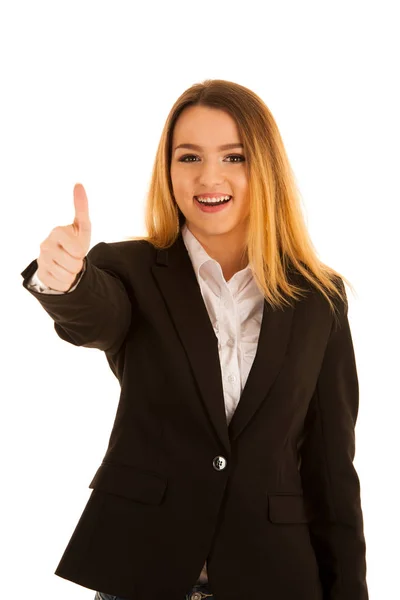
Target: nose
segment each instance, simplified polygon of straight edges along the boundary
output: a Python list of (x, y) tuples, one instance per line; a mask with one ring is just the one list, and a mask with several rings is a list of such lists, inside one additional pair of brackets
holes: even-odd
[(201, 188), (202, 185), (206, 189), (213, 189), (217, 186), (223, 184), (225, 180), (224, 172), (225, 168), (225, 164), (218, 163), (218, 161), (204, 161), (201, 165), (199, 169), (198, 179), (198, 183)]

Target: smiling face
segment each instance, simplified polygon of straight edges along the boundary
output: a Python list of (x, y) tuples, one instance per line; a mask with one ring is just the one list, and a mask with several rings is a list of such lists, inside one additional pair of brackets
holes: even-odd
[[(201, 241), (213, 245), (227, 242), (230, 246), (243, 244), (249, 210), (247, 167), (238, 128), (234, 119), (225, 111), (204, 106), (189, 106), (183, 110), (176, 122), (172, 138), (171, 177), (174, 196), (178, 206), (186, 218), (186, 223), (191, 232)], [(231, 200), (216, 211), (204, 210), (194, 197), (200, 195), (207, 196), (207, 193), (233, 196)], [(229, 144), (230, 148), (220, 148)], [(181, 144), (187, 146), (178, 148)]]

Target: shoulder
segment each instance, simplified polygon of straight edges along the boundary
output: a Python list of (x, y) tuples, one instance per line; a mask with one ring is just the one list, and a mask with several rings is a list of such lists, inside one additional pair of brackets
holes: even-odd
[(328, 276), (330, 281), (333, 286), (333, 290), (329, 289), (322, 280), (318, 279), (318, 286), (315, 281), (315, 277), (307, 265), (301, 263), (303, 268), (310, 278), (298, 269), (291, 265), (289, 280), (302, 291), (302, 296), (300, 302), (313, 307), (313, 310), (322, 311), (332, 321), (336, 321), (338, 316), (343, 316), (347, 315), (348, 309), (348, 302), (345, 284), (342, 277), (332, 271)]
[(132, 266), (137, 263), (142, 264), (147, 262), (152, 263), (154, 260), (156, 250), (152, 244), (146, 240), (123, 240), (125, 241), (109, 242), (105, 242), (111, 249), (115, 251), (126, 261)]

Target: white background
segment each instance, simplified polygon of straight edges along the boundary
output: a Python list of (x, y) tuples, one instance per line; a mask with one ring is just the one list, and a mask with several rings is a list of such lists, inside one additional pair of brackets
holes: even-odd
[(117, 406), (120, 387), (101, 351), (74, 346), (59, 339), (48, 314), (22, 285), (21, 271), (39, 254), (39, 245), (54, 226), (70, 224), (74, 218), (73, 185), (81, 181), (87, 191), (92, 229), (91, 245), (144, 234), (144, 202), (159, 136), (172, 103), (188, 86), (207, 78), (229, 79), (253, 89), (266, 103), (277, 121), (303, 198), (308, 226), (320, 258), (344, 274), (354, 284), (357, 294), (349, 294), (349, 315), (358, 368), (360, 395), (355, 466), (360, 477), (367, 549), (368, 581), (371, 600), (398, 597), (398, 487), (399, 469), (398, 421), (399, 409), (399, 194), (399, 20), (394, 17), (398, 2), (368, 1), (191, 2), (51, 1), (24, 2), (13, 0), (0, 3), (0, 160), (2, 285), (1, 464), (1, 542), (3, 550), (0, 596), (44, 600), (94, 599), (94, 592), (53, 574), (90, 494), (89, 484), (105, 453)]

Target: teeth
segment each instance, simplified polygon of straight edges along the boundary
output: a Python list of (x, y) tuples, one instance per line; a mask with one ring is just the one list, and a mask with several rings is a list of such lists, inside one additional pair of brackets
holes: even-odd
[(232, 197), (228, 195), (227, 196), (215, 197), (216, 198), (202, 197), (196, 196), (196, 198), (199, 202), (206, 203), (210, 203), (221, 202), (225, 200), (227, 200)]

